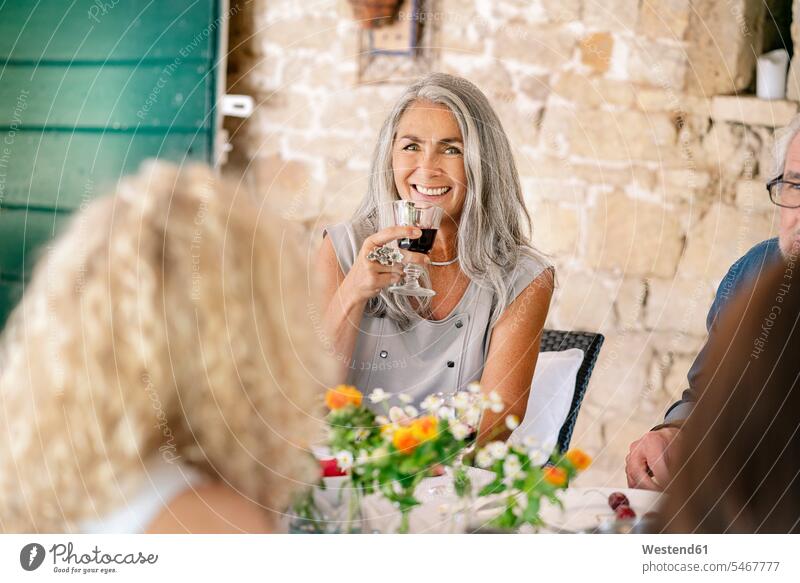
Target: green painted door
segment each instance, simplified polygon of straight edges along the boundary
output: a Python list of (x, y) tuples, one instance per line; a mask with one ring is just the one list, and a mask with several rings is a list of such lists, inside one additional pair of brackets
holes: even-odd
[(21, 295), (38, 256), (75, 209), (94, 197), (106, 193), (120, 177), (135, 170), (144, 159), (156, 157), (181, 163), (190, 159), (213, 163), (218, 79), (217, 65), (224, 25), (222, 0), (0, 0), (0, 328)]

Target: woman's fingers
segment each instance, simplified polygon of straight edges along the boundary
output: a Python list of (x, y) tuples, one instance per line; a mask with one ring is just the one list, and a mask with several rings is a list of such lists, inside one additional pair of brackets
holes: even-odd
[(421, 237), (422, 233), (421, 229), (416, 227), (404, 226), (388, 227), (379, 231), (365, 239), (364, 246), (368, 252), (376, 247), (384, 245), (394, 240), (404, 238), (411, 238), (415, 239)]

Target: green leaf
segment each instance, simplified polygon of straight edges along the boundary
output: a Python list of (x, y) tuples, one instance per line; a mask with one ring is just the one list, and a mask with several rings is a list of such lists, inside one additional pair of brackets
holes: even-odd
[(508, 488), (500, 480), (496, 480), (482, 488), (478, 495), (479, 497), (502, 493)]

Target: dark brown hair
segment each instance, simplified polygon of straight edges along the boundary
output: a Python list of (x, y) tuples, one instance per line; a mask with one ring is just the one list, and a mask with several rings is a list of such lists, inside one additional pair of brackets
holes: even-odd
[(737, 533), (800, 533), (800, 389), (797, 385), (800, 371), (800, 277), (795, 277), (796, 257), (768, 264), (757, 279), (740, 291), (721, 312), (716, 326), (708, 340), (706, 364), (701, 376), (698, 402), (680, 434), (678, 460), (673, 469), (673, 478), (667, 488), (659, 529), (668, 532)]

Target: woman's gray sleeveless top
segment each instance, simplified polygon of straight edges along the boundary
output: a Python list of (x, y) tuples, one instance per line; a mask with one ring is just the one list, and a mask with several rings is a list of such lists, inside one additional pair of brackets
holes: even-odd
[[(419, 401), (429, 394), (440, 391), (451, 392), (464, 388), (470, 382), (480, 380), (488, 352), (491, 333), (490, 318), (494, 302), (494, 291), (472, 280), (461, 300), (446, 318), (436, 321), (421, 319), (413, 323), (410, 329), (402, 331), (392, 318), (363, 315), (359, 333), (350, 363), (347, 382), (367, 394), (377, 387), (392, 393), (405, 393)], [(324, 231), (330, 238), (341, 268), (345, 275), (349, 272), (364, 240), (370, 233), (357, 231), (350, 222), (342, 222), (329, 227)], [(523, 255), (515, 268), (510, 274), (510, 299), (515, 298), (548, 266), (531, 256)]]

